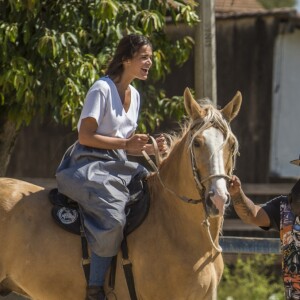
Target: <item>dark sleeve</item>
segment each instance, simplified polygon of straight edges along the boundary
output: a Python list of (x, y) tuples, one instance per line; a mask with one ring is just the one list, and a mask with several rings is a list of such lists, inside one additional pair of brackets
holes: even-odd
[(287, 197), (283, 196), (279, 196), (265, 203), (262, 207), (265, 211), (269, 217), (271, 225), (269, 226), (271, 227), (260, 227), (265, 230), (273, 229), (277, 231), (280, 231), (280, 205), (282, 201)]

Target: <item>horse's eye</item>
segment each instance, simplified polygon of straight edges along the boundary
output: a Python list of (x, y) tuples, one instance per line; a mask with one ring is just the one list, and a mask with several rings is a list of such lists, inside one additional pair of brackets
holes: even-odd
[(194, 146), (199, 148), (200, 147), (200, 143), (198, 141), (194, 140), (193, 144)]

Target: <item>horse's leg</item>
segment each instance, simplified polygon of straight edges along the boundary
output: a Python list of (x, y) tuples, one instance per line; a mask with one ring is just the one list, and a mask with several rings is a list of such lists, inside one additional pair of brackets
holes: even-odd
[(223, 272), (223, 268), (224, 264), (223, 263), (223, 259), (221, 254), (219, 254), (216, 258), (214, 262), (208, 266), (208, 271), (210, 274), (211, 278), (211, 282), (209, 286), (208, 290), (203, 300), (217, 300), (217, 289)]

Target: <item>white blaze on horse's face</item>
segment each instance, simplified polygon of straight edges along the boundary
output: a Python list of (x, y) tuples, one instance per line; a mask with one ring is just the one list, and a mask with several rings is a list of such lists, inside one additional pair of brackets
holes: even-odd
[[(222, 146), (224, 141), (224, 137), (221, 131), (214, 127), (210, 127), (203, 132), (203, 136), (205, 140), (205, 144), (209, 154), (210, 154), (210, 160), (208, 174), (211, 175), (227, 174), (224, 166), (223, 151)], [(225, 177), (212, 177), (211, 181), (211, 185), (207, 191), (206, 197), (210, 196), (209, 197), (215, 207), (218, 211), (217, 215), (223, 215), (225, 210), (226, 205), (229, 201), (229, 193), (227, 189), (227, 183)]]

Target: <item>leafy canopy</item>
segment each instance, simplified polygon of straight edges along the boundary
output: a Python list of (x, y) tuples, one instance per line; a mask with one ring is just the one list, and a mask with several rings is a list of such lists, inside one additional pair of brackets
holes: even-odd
[[(20, 126), (24, 123), (29, 124), (31, 120), (36, 114), (43, 115), (50, 112), (57, 122), (76, 124), (87, 91), (97, 78), (102, 76), (118, 42), (122, 36), (131, 33), (139, 33), (149, 36), (154, 46), (153, 60), (154, 64), (151, 73), (152, 82), (163, 79), (171, 69), (171, 62), (175, 62), (180, 65), (186, 61), (193, 45), (193, 40), (188, 36), (171, 42), (164, 30), (167, 22), (174, 24), (183, 23), (192, 26), (199, 21), (194, 9), (195, 5), (194, 1), (174, 0), (165, 1), (157, 0), (76, 0), (0, 0), (0, 62), (1, 66), (0, 77), (0, 114), (4, 112)], [(142, 130), (153, 130), (166, 112), (159, 100), (164, 97), (163, 91), (157, 91), (147, 82), (135, 82), (142, 94), (142, 98), (146, 98), (143, 108), (143, 118), (151, 117), (147, 123), (143, 122)]]

